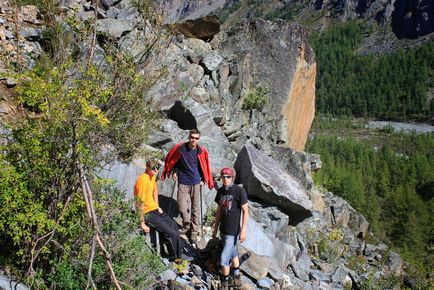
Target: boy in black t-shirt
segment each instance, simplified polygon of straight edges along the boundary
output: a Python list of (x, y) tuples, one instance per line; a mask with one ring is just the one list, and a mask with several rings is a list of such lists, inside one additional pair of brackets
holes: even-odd
[[(219, 228), (224, 245), (221, 255), (220, 263), (222, 267), (222, 289), (228, 289), (228, 280), (231, 267), (233, 270), (235, 286), (241, 288), (241, 283), (239, 267), (240, 263), (236, 249), (238, 238), (242, 244), (246, 238), (246, 233), (248, 217), (248, 213), (247, 194), (243, 188), (233, 184), (235, 173), (233, 169), (225, 166), (221, 171), (221, 179), (223, 183), (222, 187), (218, 189), (215, 201), (218, 205), (215, 220), (215, 225), (212, 238), (216, 238), (217, 232)], [(242, 224), (240, 228), (241, 211), (242, 213)]]

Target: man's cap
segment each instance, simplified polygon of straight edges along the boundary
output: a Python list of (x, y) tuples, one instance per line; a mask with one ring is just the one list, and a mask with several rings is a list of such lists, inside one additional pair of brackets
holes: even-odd
[(235, 172), (232, 168), (228, 167), (223, 167), (221, 170), (220, 175), (222, 176), (226, 175), (229, 176), (235, 176)]

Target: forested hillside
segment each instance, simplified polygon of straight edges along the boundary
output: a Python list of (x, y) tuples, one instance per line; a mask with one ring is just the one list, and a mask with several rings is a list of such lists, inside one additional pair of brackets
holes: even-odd
[(432, 118), (434, 111), (434, 101), (429, 98), (429, 93), (434, 85), (434, 43), (430, 42), (411, 49), (400, 49), (390, 54), (376, 55), (358, 55), (357, 50), (363, 37), (371, 32), (374, 27), (354, 21), (337, 25), (326, 32), (313, 34), (311, 38), (316, 55), (316, 60), (318, 64), (317, 91), (317, 110), (322, 113), (327, 113), (335, 115), (348, 115), (400, 120), (405, 119), (427, 119)]
[(434, 162), (434, 139), (432, 134), (411, 134), (395, 133), (389, 129), (370, 132), (366, 130), (363, 123), (353, 121), (349, 119), (339, 119), (317, 116), (313, 130), (314, 136), (309, 142), (307, 151), (320, 154), (323, 162), (323, 168), (315, 174), (314, 178), (316, 183), (349, 201), (354, 207), (365, 215), (371, 224), (371, 228), (377, 237), (385, 239), (398, 249), (407, 260), (412, 262), (423, 273), (428, 275), (433, 268), (434, 253), (432, 248), (433, 228)]

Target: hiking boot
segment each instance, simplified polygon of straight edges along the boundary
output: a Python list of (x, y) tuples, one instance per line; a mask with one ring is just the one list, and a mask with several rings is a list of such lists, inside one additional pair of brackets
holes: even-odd
[(234, 276), (233, 282), (233, 286), (239, 288), (242, 286), (241, 275), (237, 275), (239, 276)]
[(190, 238), (190, 243), (192, 244), (196, 244), (198, 240), (198, 234), (196, 232), (192, 232)]
[(229, 285), (228, 284), (229, 281), (227, 280), (223, 280), (222, 282), (221, 280), (221, 285), (220, 289), (223, 290), (228, 290)]

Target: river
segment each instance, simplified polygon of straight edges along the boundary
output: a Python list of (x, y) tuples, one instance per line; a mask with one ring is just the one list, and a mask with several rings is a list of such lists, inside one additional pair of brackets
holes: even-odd
[(405, 133), (416, 133), (420, 134), (427, 133), (434, 133), (434, 126), (428, 125), (430, 124), (420, 123), (406, 123), (402, 122), (382, 121), (369, 121), (367, 126), (370, 128), (383, 128), (387, 126), (392, 126), (390, 127), (394, 128), (395, 132), (399, 132), (401, 131)]

